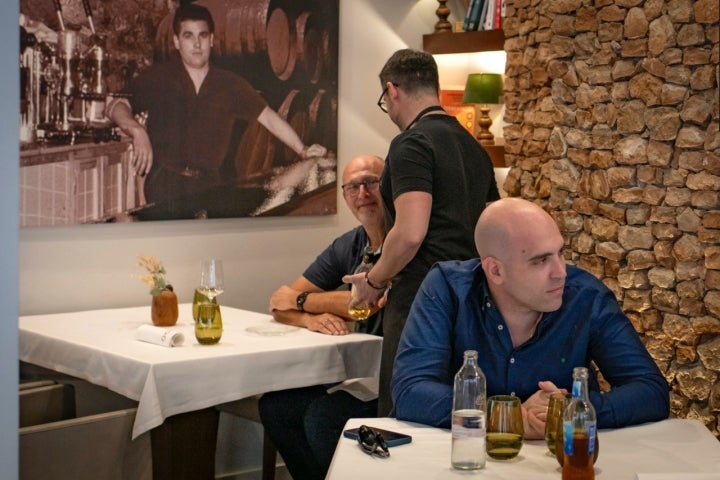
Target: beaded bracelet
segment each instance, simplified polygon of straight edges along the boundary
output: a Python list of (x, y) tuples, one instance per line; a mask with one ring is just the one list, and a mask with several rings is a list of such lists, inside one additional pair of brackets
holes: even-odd
[(384, 290), (387, 288), (387, 284), (386, 284), (382, 286), (377, 286), (372, 283), (369, 279), (369, 271), (366, 271), (365, 274), (364, 279), (365, 277), (365, 282), (371, 287), (376, 290)]

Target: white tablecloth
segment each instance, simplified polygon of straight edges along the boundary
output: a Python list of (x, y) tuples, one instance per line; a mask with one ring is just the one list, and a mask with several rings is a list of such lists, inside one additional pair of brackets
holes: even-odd
[[(326, 480), (353, 480), (409, 478), (416, 480), (436, 480), (466, 477), (475, 477), (487, 480), (559, 480), (560, 469), (555, 457), (550, 455), (544, 441), (525, 441), (518, 457), (505, 462), (488, 459), (484, 469), (473, 472), (454, 471), (450, 466), (451, 436), (449, 431), (388, 418), (373, 419), (351, 419), (345, 428), (354, 428), (362, 424), (408, 434), (413, 437), (410, 444), (390, 448), (391, 457), (384, 459), (369, 456), (361, 451), (356, 441), (341, 437)], [(670, 419), (660, 422), (614, 430), (600, 430), (599, 435), (599, 456), (595, 466), (596, 480), (652, 480), (656, 478), (666, 480), (720, 480), (720, 442), (697, 420)], [(660, 478), (653, 474), (663, 473)]]
[(182, 304), (180, 308), (180, 317), (175, 328), (184, 332), (185, 342), (182, 346), (170, 348), (136, 340), (135, 333), (139, 326), (150, 323), (150, 307), (124, 308), (45, 315), (23, 316), (19, 318), (19, 358), (23, 361), (81, 378), (119, 393), (139, 402), (133, 433), (133, 438), (159, 425), (169, 416), (200, 409), (269, 391), (334, 382), (356, 377), (372, 377), (378, 374), (382, 338), (361, 334), (330, 336), (301, 329), (279, 336), (264, 336), (248, 332), (247, 327), (274, 323), (271, 316), (222, 306), (224, 332), (219, 345), (201, 346), (195, 340), (190, 304)]

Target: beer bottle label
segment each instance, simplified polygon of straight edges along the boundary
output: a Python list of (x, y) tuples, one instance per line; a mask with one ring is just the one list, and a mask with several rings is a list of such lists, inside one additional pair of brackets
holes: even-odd
[(564, 451), (565, 455), (572, 456), (574, 452), (573, 443), (573, 439), (574, 427), (572, 422), (563, 422), (563, 439)]
[(589, 437), (588, 444), (588, 456), (592, 457), (594, 455), (596, 435), (596, 424), (592, 422), (589, 426), (588, 433)]

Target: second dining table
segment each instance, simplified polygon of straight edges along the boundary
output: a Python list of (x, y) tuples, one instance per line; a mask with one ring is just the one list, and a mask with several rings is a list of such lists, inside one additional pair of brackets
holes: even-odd
[[(340, 437), (326, 480), (354, 480), (411, 478), (415, 480), (437, 480), (474, 477), (489, 480), (561, 480), (561, 469), (554, 455), (549, 452), (544, 440), (525, 440), (518, 456), (510, 460), (495, 460), (488, 458), (484, 469), (472, 471), (455, 470), (451, 466), (452, 437), (450, 430), (388, 418), (362, 418), (349, 420), (344, 428), (356, 428), (363, 424), (412, 436), (410, 444), (392, 447), (388, 458), (367, 455), (354, 440)], [(599, 430), (599, 455), (594, 469), (596, 480), (720, 480), (720, 443), (699, 420), (673, 418), (657, 422), (616, 429)]]
[(342, 336), (330, 336), (276, 323), (270, 315), (222, 306), (223, 334), (218, 345), (205, 346), (198, 344), (195, 338), (190, 304), (181, 304), (179, 321), (172, 329), (181, 332), (185, 339), (183, 344), (172, 348), (139, 341), (135, 336), (139, 326), (150, 324), (150, 306), (25, 316), (19, 317), (19, 357), (22, 361), (86, 380), (138, 401), (137, 414), (133, 430), (133, 438), (160, 426), (170, 417), (207, 408), (270, 391), (337, 382), (350, 378), (373, 377), (378, 375), (382, 338), (358, 333)]

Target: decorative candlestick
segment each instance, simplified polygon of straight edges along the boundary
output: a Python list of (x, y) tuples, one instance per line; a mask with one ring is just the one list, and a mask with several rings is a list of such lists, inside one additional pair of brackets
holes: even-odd
[(439, 6), (436, 11), (436, 14), (439, 20), (435, 25), (434, 33), (452, 33), (452, 25), (447, 19), (451, 13), (450, 8), (446, 6), (447, 0), (438, 0)]

